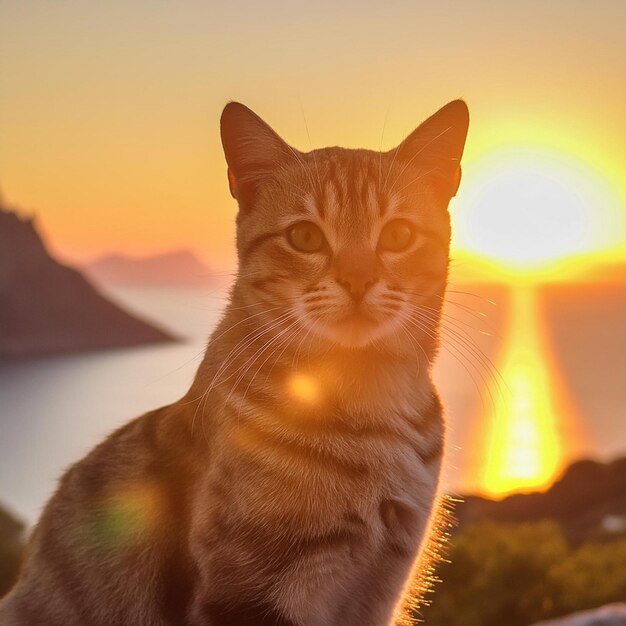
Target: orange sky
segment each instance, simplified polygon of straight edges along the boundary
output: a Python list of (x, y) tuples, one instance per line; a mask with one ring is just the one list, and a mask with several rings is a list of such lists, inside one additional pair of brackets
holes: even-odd
[[(580, 248), (622, 246), (626, 211), (626, 3), (613, 0), (580, 0), (507, 2), (442, 0), (436, 2), (330, 3), (245, 2), (225, 6), (197, 1), (25, 2), (0, 2), (0, 182), (6, 199), (38, 214), (57, 253), (77, 261), (115, 250), (141, 254), (176, 247), (191, 247), (217, 268), (231, 263), (234, 204), (228, 192), (217, 126), (221, 108), (230, 98), (243, 101), (268, 120), (286, 139), (305, 150), (310, 146), (303, 117), (305, 113), (313, 147), (331, 144), (378, 149), (386, 117), (383, 149), (394, 145), (421, 120), (450, 99), (463, 96), (471, 106), (472, 122), (465, 160), (465, 183), (455, 203), (458, 253), (472, 246), (471, 203), (482, 196), (481, 185), (501, 163), (545, 163), (546, 179), (568, 187), (586, 208), (581, 227), (588, 239)], [(573, 247), (583, 231), (569, 233)]]

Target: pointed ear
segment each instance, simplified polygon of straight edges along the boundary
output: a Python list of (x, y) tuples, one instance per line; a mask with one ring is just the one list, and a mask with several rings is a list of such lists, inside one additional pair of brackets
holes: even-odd
[(260, 184), (272, 176), (278, 164), (285, 160), (293, 151), (263, 120), (247, 107), (237, 102), (229, 102), (224, 109), (221, 118), (221, 139), (228, 167), (228, 177), (231, 194), (242, 204), (249, 204), (253, 199)]
[(397, 147), (397, 159), (405, 170), (419, 168), (425, 178), (434, 181), (438, 191), (448, 200), (456, 194), (461, 178), (460, 162), (463, 152), (469, 124), (469, 111), (464, 101), (456, 100), (447, 104), (424, 122)]

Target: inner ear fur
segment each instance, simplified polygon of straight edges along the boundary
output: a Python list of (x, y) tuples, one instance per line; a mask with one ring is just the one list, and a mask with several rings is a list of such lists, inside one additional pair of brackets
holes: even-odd
[(401, 169), (418, 171), (424, 176), (435, 182), (438, 189), (449, 199), (456, 194), (461, 180), (461, 168), (460, 163), (463, 153), (469, 125), (469, 110), (464, 100), (455, 100), (444, 106), (420, 125), (391, 153), (396, 152)]
[(242, 204), (250, 203), (262, 183), (272, 176), (279, 164), (290, 157), (294, 158), (295, 151), (265, 122), (249, 108), (238, 102), (229, 102), (223, 110), (220, 123), (221, 138), (228, 169), (228, 177), (231, 194)]

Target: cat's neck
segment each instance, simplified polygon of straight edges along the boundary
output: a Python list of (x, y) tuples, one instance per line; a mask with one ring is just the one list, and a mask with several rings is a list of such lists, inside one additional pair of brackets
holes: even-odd
[(379, 411), (406, 412), (408, 406), (415, 406), (416, 401), (431, 388), (430, 375), (426, 364), (375, 348), (355, 350), (332, 350), (318, 358), (314, 357), (303, 363), (299, 370), (293, 373), (294, 377), (310, 375), (312, 381), (318, 381), (321, 395), (326, 395), (341, 408), (349, 412), (364, 412)]
[(203, 361), (188, 395), (189, 399), (202, 398), (204, 403), (212, 395), (233, 398), (253, 398), (257, 395), (273, 398), (277, 402), (292, 401), (295, 407), (306, 406), (330, 407), (351, 413), (386, 413), (404, 412), (420, 404), (431, 395), (432, 385), (427, 360), (417, 360), (413, 351), (410, 356), (373, 346), (360, 349), (348, 349), (329, 345), (312, 337), (304, 338), (302, 334), (289, 341), (280, 341), (288, 336), (288, 322), (274, 326), (270, 317), (251, 313), (235, 300), (231, 304), (222, 322), (211, 338)]

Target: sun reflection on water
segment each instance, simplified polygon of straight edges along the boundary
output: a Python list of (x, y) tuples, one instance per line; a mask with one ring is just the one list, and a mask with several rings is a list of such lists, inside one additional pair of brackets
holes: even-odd
[(493, 496), (499, 496), (516, 491), (526, 491), (545, 488), (552, 482), (562, 467), (564, 452), (561, 438), (564, 420), (572, 418), (565, 409), (566, 402), (557, 380), (556, 371), (551, 364), (550, 353), (542, 334), (542, 328), (538, 317), (536, 292), (531, 286), (515, 287), (512, 295), (510, 327), (498, 366), (501, 376), (499, 397), (487, 422), (487, 455), (482, 483), (484, 491)]

